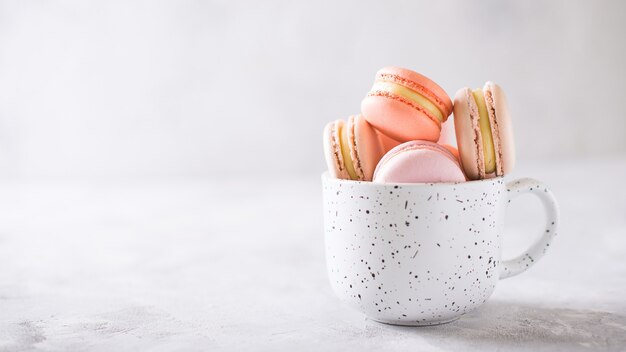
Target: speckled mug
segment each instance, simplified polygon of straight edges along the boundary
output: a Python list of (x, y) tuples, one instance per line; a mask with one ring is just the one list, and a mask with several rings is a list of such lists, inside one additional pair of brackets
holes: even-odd
[[(492, 293), (498, 280), (521, 273), (543, 256), (557, 230), (559, 214), (556, 200), (546, 186), (534, 179), (524, 178), (506, 184), (502, 178), (451, 184), (382, 184), (334, 179), (326, 173), (322, 177), (324, 205), (324, 219), (327, 267), (331, 284), (336, 294), (343, 300), (376, 321), (399, 325), (434, 325), (454, 320), (484, 303)], [(511, 200), (523, 193), (530, 193), (537, 196), (544, 206), (547, 222), (541, 237), (523, 254), (510, 260), (501, 260), (501, 245), (506, 207)]]

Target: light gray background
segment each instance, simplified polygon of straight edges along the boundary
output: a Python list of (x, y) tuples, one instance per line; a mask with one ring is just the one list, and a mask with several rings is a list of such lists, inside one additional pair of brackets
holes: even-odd
[[(626, 183), (615, 181), (626, 179), (626, 117), (621, 106), (626, 97), (626, 2), (590, 1), (422, 1), (285, 2), (132, 1), (0, 1), (0, 351), (209, 351), (345, 351), (347, 347), (361, 351), (614, 351), (626, 349)], [(487, 79), (500, 83), (509, 95), (518, 147), (518, 165), (507, 181), (522, 175), (545, 180), (561, 203), (562, 226), (546, 257), (524, 274), (501, 282), (487, 304), (452, 324), (419, 330), (378, 324), (342, 304), (333, 294), (325, 272), (320, 173), (324, 168), (320, 134), (325, 123), (357, 112), (378, 68), (391, 64), (410, 67), (435, 79), (451, 96), (462, 86), (478, 87)], [(511, 204), (503, 237), (504, 258), (523, 252), (543, 229), (537, 200), (522, 197)]]
[(618, 1), (354, 1), (350, 2), (320, 1), (223, 2), (202, 1), (134, 2), (120, 1), (0, 1), (0, 175), (4, 178), (161, 178), (300, 173), (320, 172), (324, 167), (321, 149), (321, 131), (325, 122), (359, 112), (360, 101), (371, 86), (376, 70), (385, 65), (407, 66), (436, 80), (450, 95), (463, 86), (479, 87), (488, 79), (504, 86), (512, 108), (520, 163), (561, 158), (596, 158), (626, 155), (626, 120), (621, 104), (626, 97), (626, 20), (626, 3)]

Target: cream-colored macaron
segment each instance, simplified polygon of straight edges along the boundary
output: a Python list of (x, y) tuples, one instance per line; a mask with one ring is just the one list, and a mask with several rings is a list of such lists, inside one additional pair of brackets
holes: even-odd
[(461, 163), (468, 178), (472, 180), (490, 178), (504, 175), (512, 170), (515, 164), (515, 147), (511, 121), (507, 99), (501, 87), (492, 82), (487, 82), (482, 89), (461, 88), (456, 94), (453, 108), (456, 137)]
[(376, 167), (379, 161), (385, 153), (400, 143), (380, 133), (369, 124), (361, 115), (349, 117), (348, 121), (338, 120), (327, 124), (324, 130), (323, 140), (326, 160), (329, 171), (332, 176), (341, 179), (371, 181)]

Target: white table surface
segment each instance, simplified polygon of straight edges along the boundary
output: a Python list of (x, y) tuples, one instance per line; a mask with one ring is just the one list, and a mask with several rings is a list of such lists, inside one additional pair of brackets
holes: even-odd
[[(481, 308), (448, 325), (423, 328), (397, 327), (372, 322), (334, 298), (325, 273), (320, 175), (293, 177), (242, 177), (221, 181), (179, 181), (98, 183), (0, 181), (0, 351), (61, 350), (83, 351), (193, 350), (318, 351), (457, 351), (520, 350), (529, 351), (626, 350), (626, 169), (626, 158), (600, 161), (577, 161), (520, 165), (513, 176), (532, 175), (547, 182), (561, 202), (562, 227), (547, 256), (524, 274), (501, 282), (490, 300)], [(512, 204), (506, 232), (505, 254), (517, 253), (541, 228), (539, 212), (531, 198)]]

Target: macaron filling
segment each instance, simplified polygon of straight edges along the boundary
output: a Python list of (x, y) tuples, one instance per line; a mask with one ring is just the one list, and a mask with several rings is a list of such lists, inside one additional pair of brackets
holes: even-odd
[(428, 98), (409, 88), (393, 82), (385, 81), (376, 81), (371, 90), (372, 92), (381, 91), (397, 95), (406, 99), (422, 107), (434, 116), (442, 123), (444, 120), (444, 113), (439, 110), (435, 104), (431, 102)]
[(491, 126), (484, 94), (483, 89), (474, 89), (472, 94), (477, 106), (479, 115), (479, 125), (482, 138), (483, 151), (484, 159), (485, 173), (489, 174), (496, 171), (496, 160)]
[(348, 136), (348, 130), (345, 124), (342, 124), (339, 128), (338, 134), (339, 136), (341, 153), (342, 153), (344, 164), (349, 175), (352, 180), (356, 180), (357, 178), (356, 172), (355, 172), (353, 160), (351, 156), (350, 151)]
[(498, 120), (496, 117), (495, 103), (492, 91), (493, 88), (486, 84), (483, 90), (488, 109), (490, 124), (492, 128), (492, 135), (494, 147), (494, 150), (496, 154), (496, 175), (500, 176), (504, 174), (504, 169), (502, 161), (504, 157), (503, 156), (503, 151), (502, 144), (500, 138), (500, 128), (498, 124)]

